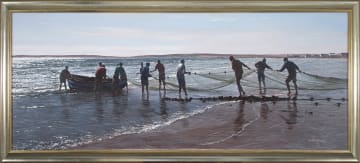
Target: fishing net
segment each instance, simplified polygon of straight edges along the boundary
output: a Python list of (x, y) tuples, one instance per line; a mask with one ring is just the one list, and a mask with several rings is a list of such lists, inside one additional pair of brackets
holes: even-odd
[[(188, 90), (199, 91), (206, 91), (219, 89), (230, 85), (235, 83), (235, 79), (234, 72), (228, 69), (213, 69), (209, 70), (202, 70), (196, 72), (192, 72), (191, 75), (186, 75), (186, 85)], [(297, 84), (299, 90), (328, 90), (347, 89), (347, 79), (338, 78), (332, 77), (327, 77), (303, 72), (305, 73), (297, 73)], [(267, 89), (272, 89), (287, 90), (285, 81), (287, 77), (287, 72), (282, 72), (272, 71), (268, 70), (270, 71), (265, 71), (266, 78), (265, 80)], [(249, 70), (245, 69), (243, 75), (241, 82), (242, 85), (246, 87), (258, 88), (258, 83), (257, 74), (255, 70)], [(178, 90), (178, 84), (177, 79), (175, 73), (170, 73), (166, 78), (166, 90)], [(159, 89), (158, 77), (157, 73), (153, 73), (149, 80), (149, 89)], [(140, 75), (138, 74), (128, 81), (135, 85), (141, 87)], [(290, 86), (294, 83), (290, 82)]]
[[(235, 79), (233, 74), (225, 73), (211, 73), (213, 74), (198, 73), (194, 72), (194, 73), (185, 76), (186, 80), (186, 86), (188, 90), (199, 91), (205, 91), (219, 89), (225, 87), (234, 83)], [(170, 75), (166, 77), (165, 81), (167, 90), (178, 90), (178, 82), (175, 74), (170, 74)], [(149, 78), (149, 89), (159, 89), (159, 83), (157, 75), (156, 74)], [(141, 86), (140, 74), (139, 76), (138, 74), (135, 78), (130, 80), (131, 83), (137, 86)]]
[[(346, 89), (347, 87), (347, 79), (336, 78), (332, 77), (326, 77), (318, 75), (316, 75), (308, 73), (297, 73), (297, 81), (298, 89), (301, 90), (329, 90)], [(274, 71), (266, 71), (266, 78), (265, 80), (267, 89), (274, 89), (287, 90), (285, 81), (288, 75), (285, 71), (285, 73)], [(256, 75), (255, 75), (251, 77), (253, 78), (245, 78), (243, 84), (244, 86), (257, 88), (258, 86), (258, 80)], [(290, 82), (290, 85), (293, 85), (293, 82)]]

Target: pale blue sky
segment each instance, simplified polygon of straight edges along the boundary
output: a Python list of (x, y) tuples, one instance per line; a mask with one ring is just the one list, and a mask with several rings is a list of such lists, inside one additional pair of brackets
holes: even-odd
[(13, 46), (15, 55), (96, 55), (119, 56), (151, 55), (181, 53), (213, 53), (248, 54), (271, 54), (347, 52), (347, 13), (341, 13), (14, 13), (13, 18)]

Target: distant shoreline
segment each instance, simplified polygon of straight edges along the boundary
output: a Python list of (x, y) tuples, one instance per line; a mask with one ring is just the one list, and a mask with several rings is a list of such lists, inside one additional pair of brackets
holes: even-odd
[(129, 56), (125, 57), (113, 56), (90, 55), (16, 55), (12, 56), (15, 58), (28, 57), (34, 58), (55, 57), (63, 58), (72, 57), (77, 57), (88, 58), (93, 57), (98, 58), (96, 57), (111, 58), (131, 58), (152, 57), (189, 57), (208, 58), (212, 58), (210, 57), (219, 58), (226, 58), (232, 55), (233, 56), (240, 58), (282, 58), (286, 57), (291, 58), (346, 58), (348, 57), (348, 53), (340, 53), (308, 54), (223, 54), (201, 53), (194, 53), (192, 54), (175, 54), (153, 55), (149, 55)]

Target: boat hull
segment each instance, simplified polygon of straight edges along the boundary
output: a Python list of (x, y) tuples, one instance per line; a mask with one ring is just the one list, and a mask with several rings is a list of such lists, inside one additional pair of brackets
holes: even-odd
[[(72, 74), (70, 79), (68, 79), (68, 83), (70, 90), (75, 91), (94, 91), (95, 89), (95, 79), (94, 77), (90, 77), (78, 75)], [(110, 91), (113, 90), (112, 85), (112, 79), (110, 78), (106, 78), (108, 79), (103, 80), (103, 85), (102, 90), (106, 91)], [(126, 85), (126, 83), (121, 83), (120, 80), (118, 84), (121, 89), (125, 87)]]

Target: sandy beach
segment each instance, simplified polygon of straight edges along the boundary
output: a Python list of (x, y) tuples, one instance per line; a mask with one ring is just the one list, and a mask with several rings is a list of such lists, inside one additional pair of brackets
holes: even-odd
[(178, 120), (169, 125), (145, 132), (134, 134), (127, 134), (118, 136), (110, 139), (79, 146), (74, 149), (189, 149), (187, 148), (196, 149), (304, 149), (339, 150), (347, 148), (347, 105), (345, 104), (339, 106), (333, 101), (325, 101), (321, 102), (316, 106), (312, 101), (299, 101), (295, 103), (291, 101), (284, 101), (275, 103), (252, 103), (240, 101), (235, 102), (226, 102), (215, 105), (204, 112), (185, 119)]

